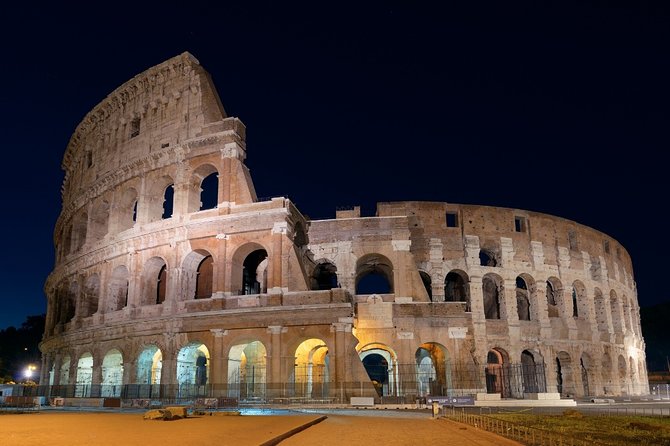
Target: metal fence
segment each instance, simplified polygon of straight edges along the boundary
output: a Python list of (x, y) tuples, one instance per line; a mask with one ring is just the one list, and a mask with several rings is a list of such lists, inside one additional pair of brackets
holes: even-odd
[(604, 446), (606, 444), (591, 440), (584, 440), (566, 435), (561, 434), (528, 427), (515, 423), (487, 416), (474, 414), (463, 410), (453, 408), (446, 411), (446, 417), (455, 421), (461, 422), (505, 437), (519, 442), (528, 446)]

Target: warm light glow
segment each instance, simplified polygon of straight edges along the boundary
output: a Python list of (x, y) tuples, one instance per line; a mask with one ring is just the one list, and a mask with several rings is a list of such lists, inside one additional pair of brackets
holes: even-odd
[(24, 371), (24, 377), (27, 378), (31, 378), (36, 370), (37, 370), (37, 366), (31, 364), (29, 365), (28, 365)]

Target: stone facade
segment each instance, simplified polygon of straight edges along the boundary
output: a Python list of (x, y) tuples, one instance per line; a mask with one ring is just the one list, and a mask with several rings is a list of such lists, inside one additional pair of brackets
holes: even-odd
[(239, 119), (227, 116), (207, 72), (188, 52), (149, 69), (125, 83), (89, 112), (73, 134), (64, 156), (63, 209), (55, 227), (56, 264), (45, 285), (48, 302), (46, 331), (41, 347), (43, 353), (42, 384), (73, 387), (76, 396), (89, 396), (96, 385), (102, 396), (145, 392), (155, 386), (172, 395), (207, 390), (208, 395), (247, 398), (333, 397), (369, 395), (411, 398), (428, 394), (464, 394), (487, 391), (513, 397), (546, 391), (573, 395), (638, 395), (648, 393), (644, 348), (631, 260), (619, 242), (593, 229), (562, 218), (516, 209), (428, 202), (378, 203), (376, 217), (361, 217), (358, 208), (337, 211), (335, 220), (308, 220), (286, 197), (258, 201), (245, 160), (245, 127)]

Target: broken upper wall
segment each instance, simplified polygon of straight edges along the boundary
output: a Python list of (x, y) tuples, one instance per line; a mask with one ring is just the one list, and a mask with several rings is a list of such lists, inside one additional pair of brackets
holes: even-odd
[(570, 269), (577, 270), (589, 269), (592, 276), (604, 279), (605, 271), (609, 277), (634, 288), (632, 263), (627, 251), (621, 244), (611, 237), (594, 229), (567, 219), (546, 214), (517, 209), (488, 206), (467, 205), (438, 202), (409, 201), (403, 202), (377, 203), (377, 217), (406, 216), (412, 236), (412, 250), (417, 261), (428, 261), (430, 256), (430, 238), (440, 238), (444, 250), (443, 255), (445, 260), (455, 260), (463, 256), (464, 239), (466, 235), (478, 236), (481, 248), (492, 251), (493, 255), (501, 255), (501, 236), (512, 240), (515, 261), (530, 264), (535, 261), (531, 242), (542, 242), (544, 264), (558, 266), (563, 255), (563, 262), (569, 261)]
[(168, 150), (186, 140), (202, 135), (205, 125), (224, 120), (227, 116), (209, 75), (192, 55), (185, 52), (145, 71), (117, 88), (87, 114), (76, 129), (70, 140), (63, 159), (62, 167), (65, 171), (63, 190), (63, 203), (69, 203), (72, 195), (88, 188), (99, 178), (108, 173), (121, 169), (139, 158), (158, 152)]

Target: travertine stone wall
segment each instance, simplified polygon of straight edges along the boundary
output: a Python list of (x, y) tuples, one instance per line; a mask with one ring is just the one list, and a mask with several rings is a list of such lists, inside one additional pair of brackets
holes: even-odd
[[(82, 380), (77, 371), (80, 358), (93, 357), (89, 384), (108, 382), (111, 376), (103, 361), (112, 351), (123, 358), (121, 384), (141, 384), (142, 354), (156, 350), (162, 355), (160, 384), (181, 384), (186, 352), (195, 345), (208, 353), (207, 383), (229, 385), (243, 346), (263, 345), (263, 379), (269, 383), (300, 383), (301, 352), (312, 349), (309, 357), (321, 358), (331, 392), (344, 392), (344, 383), (365, 381), (374, 392), (363, 362), (371, 354), (386, 358), (390, 378), (383, 391), (405, 396), (423, 393), (417, 373), (421, 359), (428, 356), (436, 372), (453, 374), (442, 385), (442, 391), (462, 393), (484, 391), (493, 354), (505, 365), (529, 361), (545, 365), (546, 391), (574, 395), (648, 394), (644, 349), (631, 259), (619, 242), (596, 230), (562, 218), (516, 209), (428, 202), (379, 203), (375, 217), (360, 217), (360, 209), (338, 210), (335, 219), (310, 221), (285, 197), (258, 202), (246, 161), (245, 127), (239, 119), (226, 115), (209, 75), (192, 55), (185, 53), (147, 70), (121, 86), (88, 113), (73, 135), (64, 155), (63, 209), (54, 229), (57, 262), (44, 287), (49, 301), (43, 345), (43, 384), (73, 384)], [(381, 276), (388, 289), (370, 293), (360, 286), (370, 275)], [(217, 199), (214, 206), (204, 207), (207, 186)], [(475, 376), (460, 377), (459, 367)]]

